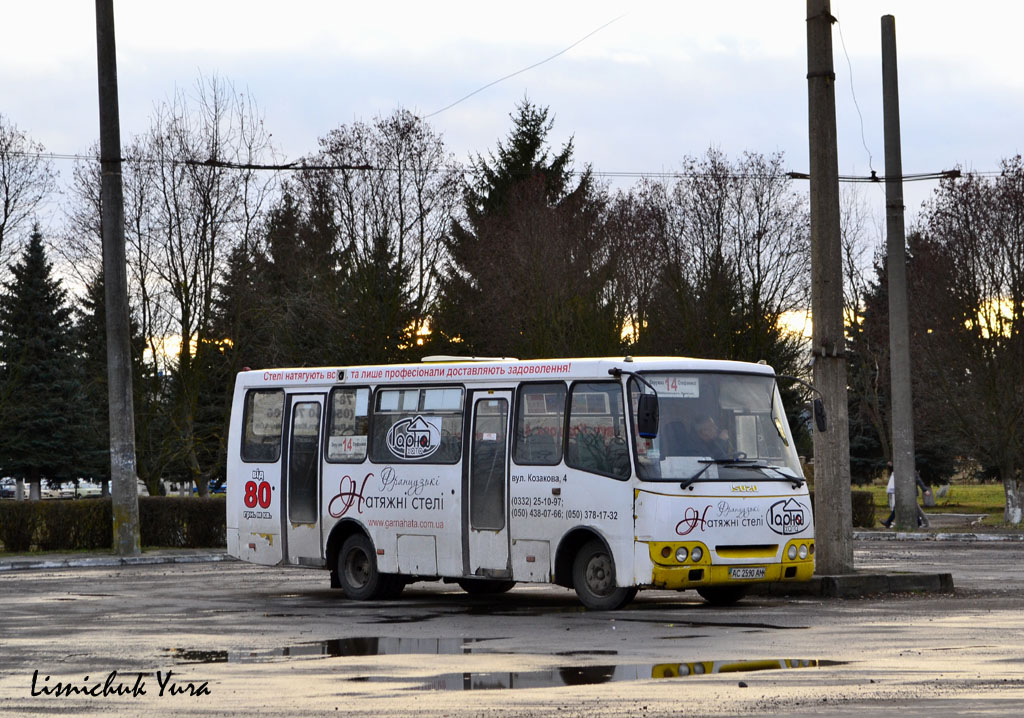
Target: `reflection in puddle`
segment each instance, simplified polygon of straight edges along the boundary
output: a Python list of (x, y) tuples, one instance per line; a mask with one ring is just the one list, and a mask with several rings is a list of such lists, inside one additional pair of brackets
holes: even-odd
[[(435, 676), (427, 679), (417, 690), (483, 690), (539, 688), (598, 684), (612, 682), (667, 678), (724, 673), (804, 668), (839, 665), (843, 662), (796, 659), (726, 661), (683, 663), (670, 663), (651, 665), (613, 665), (578, 667), (561, 667), (549, 670), (521, 672), (455, 673)], [(372, 678), (369, 680), (394, 680), (379, 678)]]
[(236, 650), (202, 650), (179, 648), (164, 649), (179, 663), (257, 662), (271, 661), (283, 658), (317, 658), (406, 654), (452, 655), (472, 653), (470, 644), (493, 639), (357, 637), (319, 641), (272, 649)]
[[(725, 673), (806, 668), (843, 665), (835, 661), (796, 659), (767, 659), (763, 660), (707, 661), (683, 663), (565, 666), (546, 670), (515, 672), (473, 672), (442, 674), (430, 677), (414, 688), (420, 690), (483, 690), (540, 688), (602, 684), (612, 682), (670, 678)], [(177, 663), (266, 662), (284, 659), (394, 655), (399, 654), (440, 655), (455, 655), (472, 653), (471, 644), (494, 639), (440, 638), (399, 638), (368, 637), (326, 640), (273, 649), (251, 650), (201, 650), (178, 648), (165, 649)], [(363, 682), (407, 682), (392, 676), (358, 676), (347, 680)], [(557, 653), (563, 656), (592, 655), (617, 655), (615, 650), (582, 650)]]

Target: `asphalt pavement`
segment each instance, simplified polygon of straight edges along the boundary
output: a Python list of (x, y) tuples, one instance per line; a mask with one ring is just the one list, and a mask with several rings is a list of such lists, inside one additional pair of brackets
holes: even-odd
[[(810, 581), (798, 583), (757, 584), (753, 593), (765, 595), (815, 596), (845, 598), (888, 593), (952, 593), (955, 589), (952, 574), (947, 572), (911, 572), (858, 567), (852, 574), (830, 576), (817, 574)], [(223, 549), (150, 549), (137, 556), (118, 556), (109, 552), (85, 553), (34, 553), (0, 556), (0, 574), (13, 571), (171, 564), (204, 563), (236, 560)], [(930, 528), (912, 532), (881, 529), (853, 531), (853, 539), (860, 542), (909, 541), (967, 542), (1024, 542), (1024, 532), (989, 532), (974, 530), (982, 516), (970, 514), (929, 514)]]

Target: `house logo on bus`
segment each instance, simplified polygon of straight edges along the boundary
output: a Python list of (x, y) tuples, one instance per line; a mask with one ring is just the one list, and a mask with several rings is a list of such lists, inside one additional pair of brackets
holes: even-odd
[(400, 459), (417, 460), (429, 457), (437, 451), (441, 443), (440, 417), (417, 417), (402, 419), (392, 425), (387, 434), (386, 439), (387, 446), (393, 455)]
[(772, 531), (781, 535), (790, 535), (800, 533), (808, 527), (808, 511), (805, 506), (793, 499), (775, 502), (767, 511), (767, 522)]

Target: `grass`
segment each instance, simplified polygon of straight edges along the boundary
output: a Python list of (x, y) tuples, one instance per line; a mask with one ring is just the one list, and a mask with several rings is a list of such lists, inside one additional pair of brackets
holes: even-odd
[[(1005, 493), (1001, 483), (988, 483), (984, 484), (951, 484), (945, 497), (936, 497), (936, 506), (926, 508), (926, 513), (987, 514), (981, 526), (990, 527), (1004, 526), (1003, 517), (1005, 505)], [(856, 488), (871, 491), (876, 508), (876, 516), (880, 519), (886, 515), (888, 507), (885, 483), (875, 483), (870, 485)], [(918, 502), (922, 501), (918, 492)], [(931, 487), (935, 492), (937, 487)]]

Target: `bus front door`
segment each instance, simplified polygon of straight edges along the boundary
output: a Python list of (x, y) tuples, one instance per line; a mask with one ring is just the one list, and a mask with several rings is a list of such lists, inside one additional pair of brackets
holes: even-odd
[(289, 408), (287, 441), (284, 459), (282, 489), (284, 493), (283, 531), (285, 538), (286, 563), (323, 566), (319, 500), (321, 443), (324, 400), (323, 395), (292, 395)]
[(464, 550), (464, 570), (467, 575), (498, 577), (509, 577), (508, 489), (509, 420), (512, 391), (474, 391), (471, 396), (472, 408), (468, 463), (464, 485), (464, 505), (469, 507), (465, 513)]

